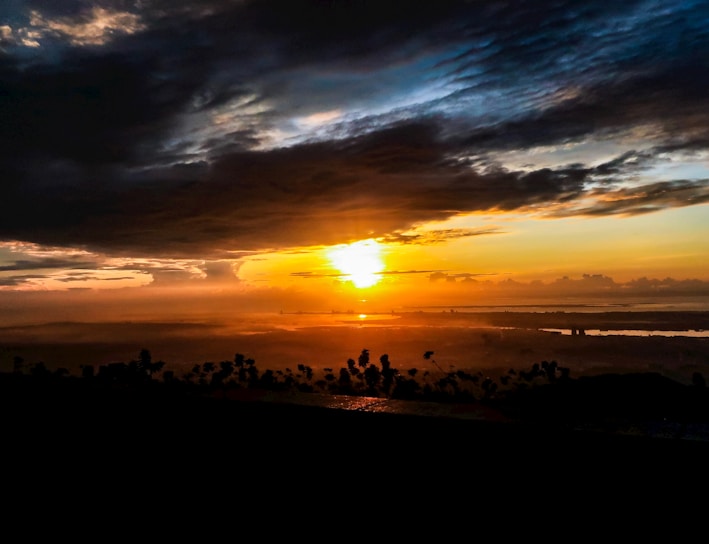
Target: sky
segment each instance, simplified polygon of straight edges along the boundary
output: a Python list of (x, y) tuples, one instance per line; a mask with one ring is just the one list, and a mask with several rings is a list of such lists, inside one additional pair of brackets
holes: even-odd
[(386, 309), (415, 304), (471, 304), (511, 297), (570, 296), (584, 293), (694, 296), (709, 293), (709, 2), (700, 0), (398, 1), (207, 0), (180, 2), (169, 0), (3, 0), (0, 9), (0, 296), (7, 322), (53, 310), (55, 316), (90, 319), (199, 311), (353, 309)]

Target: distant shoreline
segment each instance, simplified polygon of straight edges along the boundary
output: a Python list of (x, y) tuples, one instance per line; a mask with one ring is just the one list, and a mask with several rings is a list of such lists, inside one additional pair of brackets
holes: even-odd
[(451, 322), (467, 320), (484, 323), (493, 326), (535, 329), (564, 329), (575, 328), (609, 330), (629, 329), (646, 330), (709, 330), (709, 311), (688, 311), (656, 310), (648, 311), (634, 310), (632, 311), (583, 312), (548, 311), (544, 312), (507, 312), (503, 311), (479, 312), (425, 312), (424, 314), (413, 312), (397, 314), (404, 318), (414, 319), (418, 317), (431, 320), (448, 318)]

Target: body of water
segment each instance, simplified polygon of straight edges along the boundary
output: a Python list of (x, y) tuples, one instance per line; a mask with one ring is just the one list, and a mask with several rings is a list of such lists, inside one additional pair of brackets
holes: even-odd
[[(584, 329), (583, 334), (587, 336), (632, 336), (649, 337), (653, 336), (674, 337), (686, 337), (709, 338), (709, 331), (703, 330), (647, 330), (625, 329), (613, 330), (591, 329)], [(546, 328), (538, 330), (565, 335), (573, 335), (574, 329), (559, 329)]]

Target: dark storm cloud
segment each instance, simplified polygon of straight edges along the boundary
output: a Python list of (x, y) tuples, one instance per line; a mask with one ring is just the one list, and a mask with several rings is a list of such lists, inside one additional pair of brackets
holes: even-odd
[[(110, 252), (144, 253), (150, 255), (189, 255), (195, 252), (318, 244), (383, 235), (410, 225), (413, 219), (442, 219), (454, 213), (472, 210), (513, 209), (536, 202), (568, 199), (579, 192), (589, 172), (580, 170), (474, 173), (463, 165), (450, 164), (443, 145), (437, 143), (434, 124), (410, 124), (348, 140), (306, 144), (268, 151), (234, 153), (216, 160), (206, 172), (199, 167), (191, 180), (188, 176), (177, 183), (165, 181), (163, 168), (154, 172), (155, 178), (143, 172), (140, 184), (128, 183), (120, 190), (117, 185), (93, 188), (77, 202), (77, 195), (58, 192), (26, 196), (26, 208), (12, 208), (0, 219), (6, 232), (17, 228), (17, 236), (39, 222), (36, 216), (29, 213), (29, 208), (45, 211), (40, 221), (51, 227), (37, 234), (39, 243), (59, 245), (70, 240), (79, 245)], [(67, 221), (67, 209), (75, 222)], [(93, 215), (92, 210), (101, 209), (101, 214)]]
[(0, 142), (3, 152), (3, 162), (21, 168), (28, 168), (24, 163), (65, 162), (84, 171), (101, 166), (119, 165), (130, 167), (146, 159), (145, 154), (159, 155), (161, 139), (198, 88), (202, 74), (195, 66), (195, 71), (187, 70), (174, 82), (166, 81), (159, 71), (159, 61), (151, 55), (138, 58), (112, 54), (68, 59), (64, 64), (23, 69), (0, 64), (0, 76), (2, 83), (2, 100), (0, 110), (4, 121), (0, 130)]
[[(596, 1), (521, 2), (263, 1), (202, 1), (178, 5), (165, 1), (52, 2), (29, 0), (0, 6), (0, 201), (0, 239), (85, 248), (117, 255), (227, 257), (232, 250), (256, 250), (336, 243), (371, 236), (396, 237), (413, 225), (471, 211), (512, 211), (563, 203), (566, 211), (594, 214), (633, 213), (706, 202), (706, 180), (672, 180), (632, 189), (621, 185), (666, 154), (706, 150), (709, 139), (709, 7), (706, 2)], [(498, 153), (640, 133), (649, 143), (645, 149), (619, 149), (616, 158), (602, 164), (578, 163), (515, 171), (499, 163)], [(329, 124), (310, 116), (333, 111)], [(596, 204), (575, 204), (586, 197), (597, 198)]]
[[(75, 244), (106, 252), (160, 256), (206, 254), (227, 256), (225, 250), (315, 245), (385, 235), (410, 226), (415, 221), (443, 219), (453, 214), (478, 210), (512, 210), (550, 202), (569, 202), (587, 193), (583, 185), (603, 173), (606, 179), (611, 168), (604, 164), (595, 169), (576, 166), (527, 172), (512, 172), (500, 169), (478, 173), (448, 160), (444, 145), (438, 144), (431, 124), (402, 126), (347, 140), (313, 143), (260, 152), (248, 151), (223, 156), (207, 169), (193, 168), (194, 177), (177, 175), (178, 184), (162, 169), (141, 174), (141, 183), (126, 182), (124, 186), (94, 187), (84, 196), (59, 192), (25, 195), (26, 206), (7, 210), (0, 222), (5, 232), (17, 238), (42, 222), (47, 228), (36, 233), (33, 241), (50, 245)], [(707, 187), (701, 182), (683, 184), (681, 198), (670, 199), (665, 191), (650, 191), (639, 200), (625, 200), (623, 214), (635, 205), (687, 205), (701, 201)], [(43, 210), (40, 219), (30, 211)], [(618, 211), (609, 206), (606, 213)]]

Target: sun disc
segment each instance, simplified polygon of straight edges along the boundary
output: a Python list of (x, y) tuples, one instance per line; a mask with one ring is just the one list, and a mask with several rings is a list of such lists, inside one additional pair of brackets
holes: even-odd
[(384, 264), (381, 258), (381, 245), (374, 240), (363, 240), (354, 243), (336, 246), (328, 251), (327, 255), (332, 264), (350, 281), (358, 288), (364, 288), (372, 286), (381, 279), (381, 273), (384, 268)]

